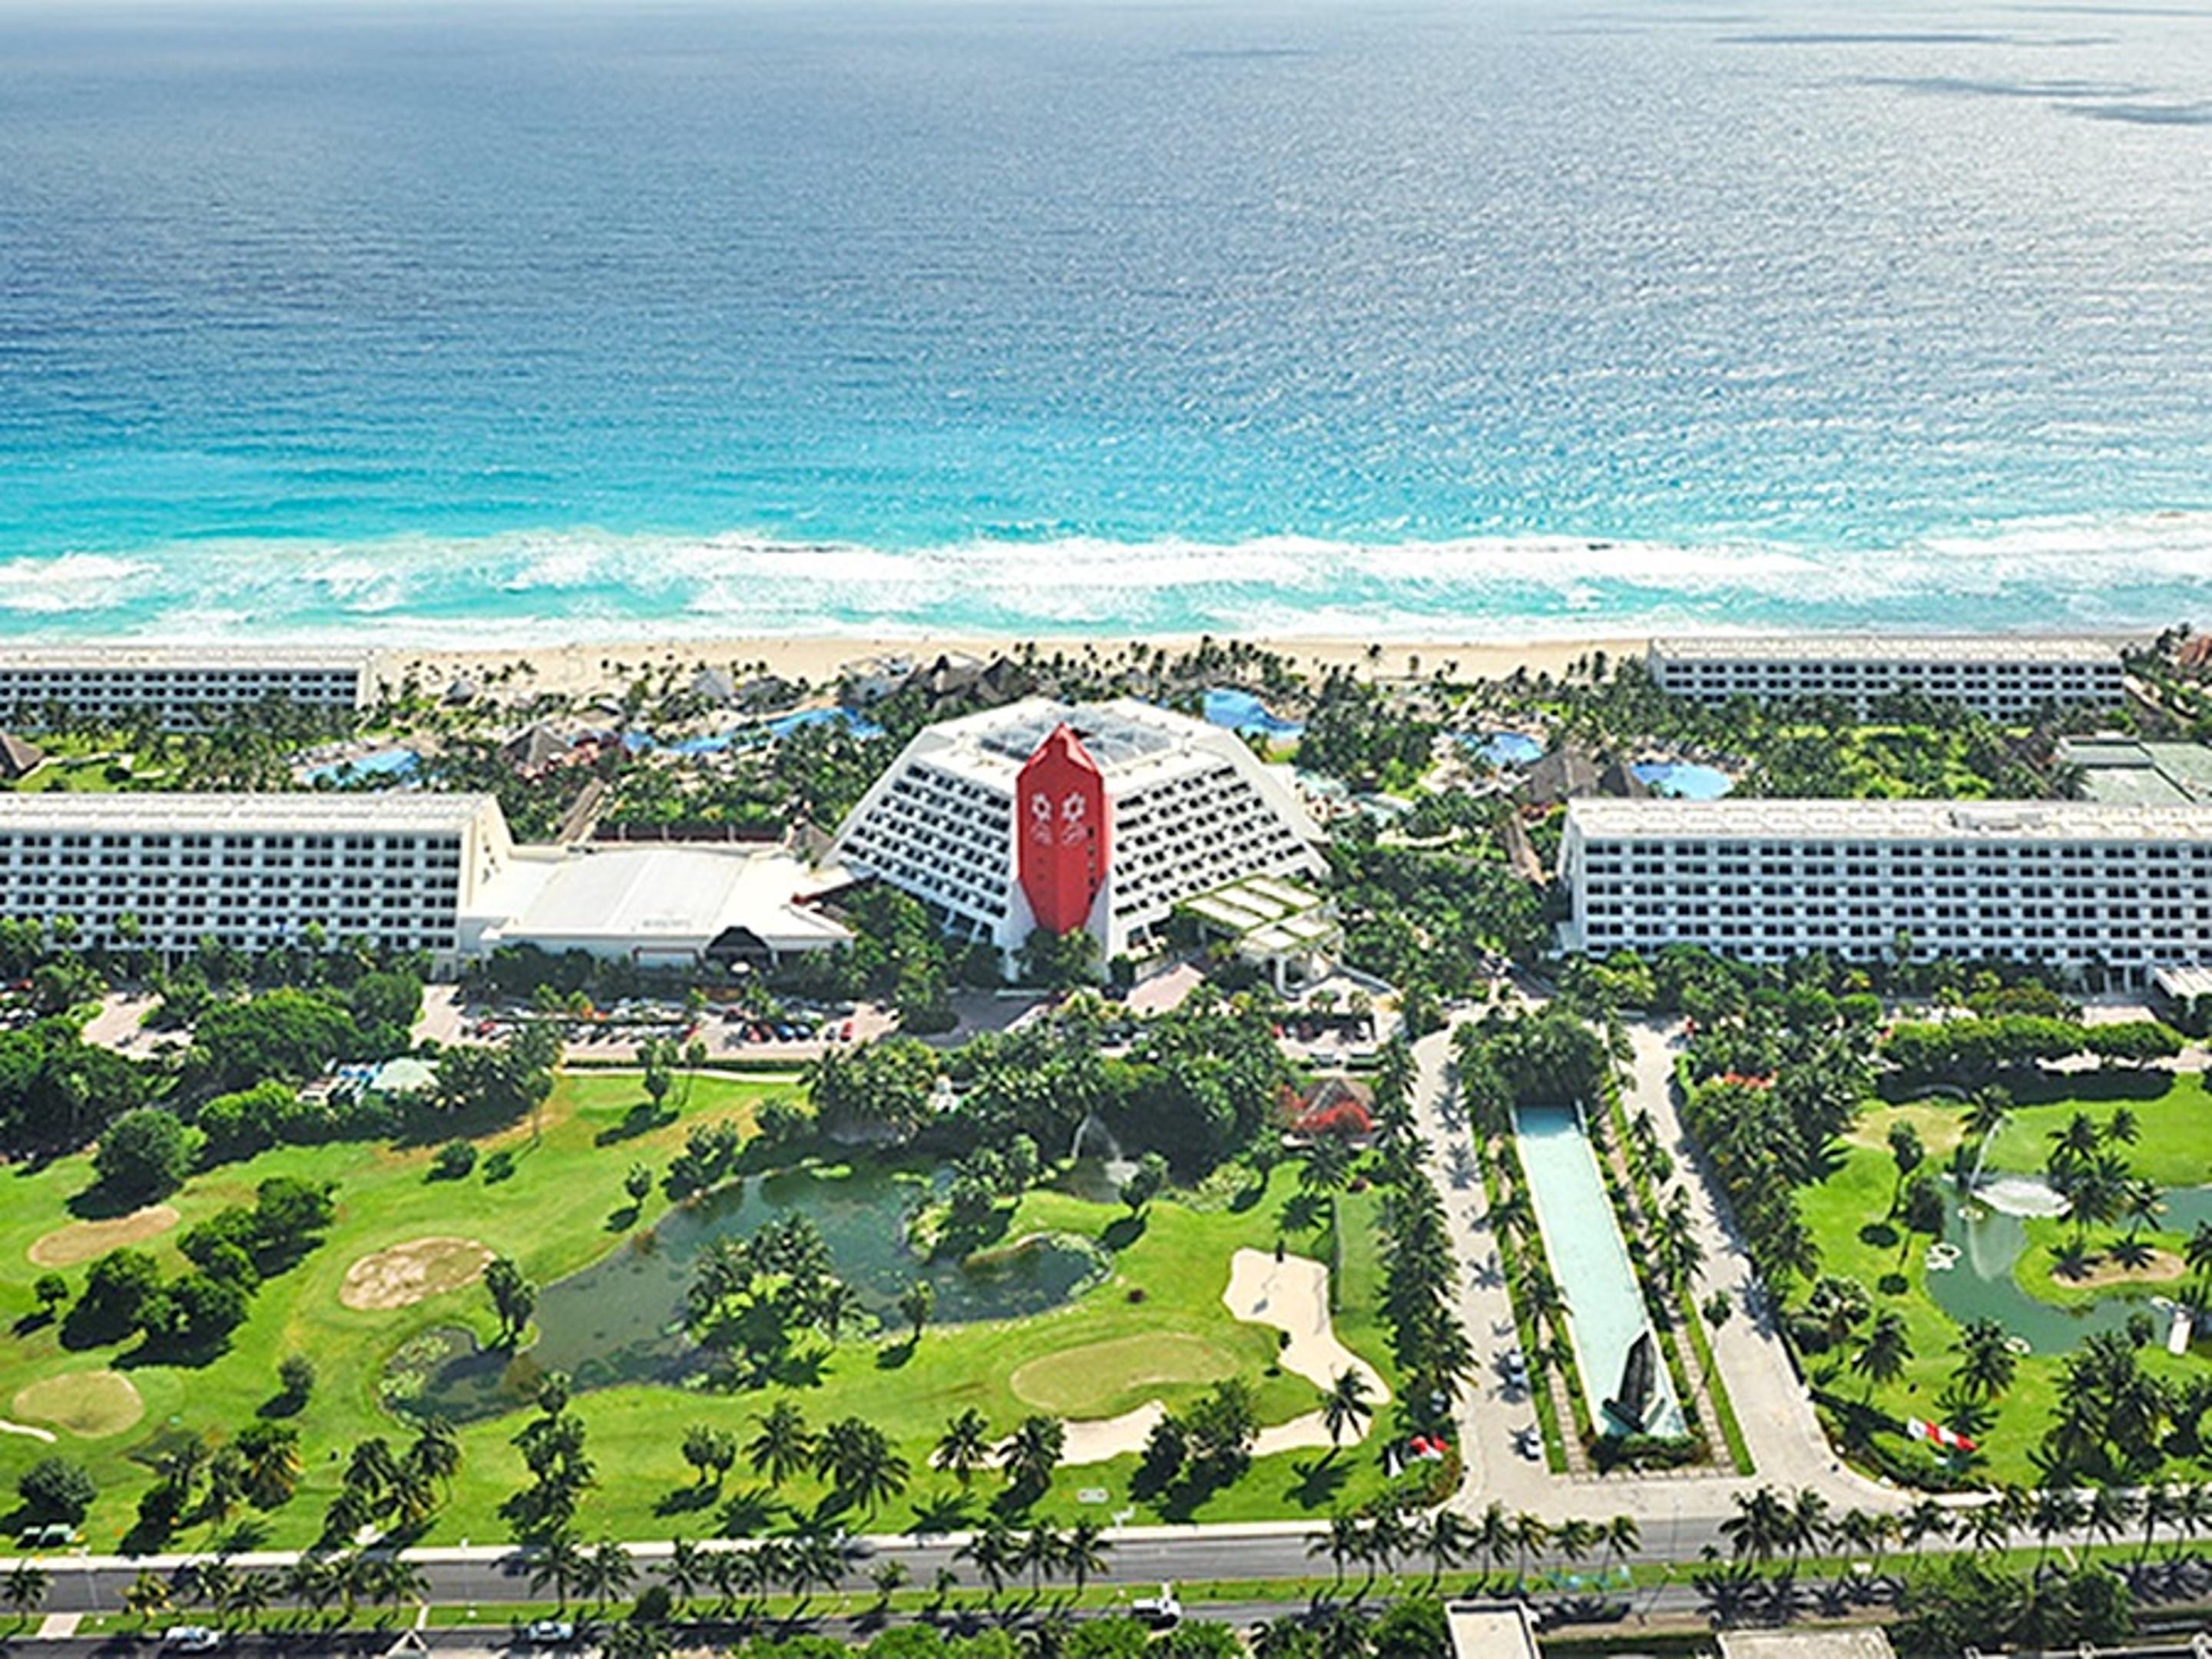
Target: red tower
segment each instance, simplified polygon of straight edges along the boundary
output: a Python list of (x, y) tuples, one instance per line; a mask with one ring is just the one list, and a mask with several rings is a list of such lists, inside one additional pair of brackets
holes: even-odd
[(1059, 934), (1085, 927), (1109, 869), (1110, 828), (1103, 772), (1066, 724), (1056, 726), (1024, 763), (1017, 780), (1017, 870), (1037, 926)]

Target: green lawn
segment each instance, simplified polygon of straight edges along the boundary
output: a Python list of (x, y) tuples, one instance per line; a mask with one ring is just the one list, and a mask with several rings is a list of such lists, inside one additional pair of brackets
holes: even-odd
[[(2044, 1170), (2053, 1132), (2062, 1128), (2075, 1111), (2085, 1112), (2101, 1127), (2124, 1105), (2136, 1115), (2142, 1133), (2135, 1145), (2122, 1148), (2133, 1171), (2166, 1188), (2212, 1184), (2212, 1102), (2201, 1073), (2114, 1073), (2107, 1080), (2093, 1074), (2073, 1081), (2080, 1092), (2058, 1099), (2019, 1104), (1991, 1140), (1988, 1162), (1990, 1168), (2033, 1175)], [(2158, 1088), (2160, 1091), (2139, 1098), (2122, 1088)]]
[[(202, 1368), (131, 1364), (125, 1348), (64, 1349), (55, 1328), (32, 1323), (34, 1241), (72, 1218), (68, 1205), (91, 1179), (84, 1158), (0, 1178), (0, 1325), (1, 1417), (26, 1386), (112, 1366), (125, 1372), (146, 1403), (142, 1421), (100, 1440), (64, 1434), (58, 1446), (0, 1434), (0, 1491), (50, 1449), (86, 1461), (103, 1490), (85, 1534), (95, 1549), (114, 1547), (152, 1477), (144, 1460), (167, 1430), (233, 1433), (276, 1394), (276, 1364), (295, 1352), (316, 1360), (321, 1382), (299, 1417), (305, 1473), (295, 1501), (267, 1515), (248, 1514), (246, 1539), (286, 1547), (311, 1540), (349, 1446), (368, 1434), (406, 1435), (378, 1402), (378, 1376), (392, 1351), (431, 1326), (461, 1324), (492, 1336), (489, 1300), (474, 1285), (389, 1311), (347, 1309), (337, 1294), (349, 1265), (374, 1252), (428, 1236), (464, 1236), (515, 1258), (541, 1285), (589, 1263), (666, 1210), (658, 1190), (633, 1220), (620, 1182), (633, 1162), (663, 1170), (692, 1122), (730, 1117), (748, 1129), (758, 1102), (793, 1087), (791, 1079), (701, 1076), (678, 1121), (633, 1135), (621, 1132), (641, 1093), (635, 1076), (582, 1072), (561, 1078), (536, 1140), (526, 1123), (484, 1137), (481, 1146), (513, 1148), (517, 1172), (505, 1182), (427, 1180), (433, 1148), (357, 1145), (284, 1148), (197, 1176), (173, 1199), (179, 1226), (143, 1244), (173, 1271), (177, 1234), (281, 1171), (339, 1182), (337, 1224), (303, 1265), (264, 1285), (228, 1351)], [(1277, 1333), (1234, 1320), (1220, 1300), (1235, 1249), (1273, 1247), (1275, 1212), (1295, 1182), (1285, 1168), (1254, 1201), (1157, 1202), (1134, 1237), (1122, 1209), (1043, 1189), (1022, 1199), (1008, 1234), (1055, 1231), (1121, 1244), (1108, 1277), (1067, 1306), (1023, 1322), (931, 1328), (910, 1356), (893, 1334), (847, 1337), (829, 1357), (822, 1382), (793, 1395), (814, 1423), (855, 1413), (882, 1425), (918, 1474), (912, 1493), (873, 1521), (902, 1527), (915, 1500), (957, 1490), (927, 1468), (926, 1457), (947, 1417), (972, 1404), (1002, 1433), (1037, 1405), (1012, 1387), (1024, 1368), (1066, 1349), (1092, 1349), (1100, 1364), (1031, 1372), (1032, 1393), (1067, 1416), (1107, 1416), (1156, 1396), (1178, 1407), (1231, 1372), (1253, 1383), (1263, 1422), (1282, 1421), (1316, 1407), (1317, 1390), (1276, 1367)], [(644, 1537), (712, 1530), (678, 1449), (686, 1424), (714, 1421), (745, 1436), (775, 1391), (732, 1395), (630, 1386), (577, 1396), (602, 1484), (585, 1500), (579, 1528)], [(1233, 1519), (1322, 1511), (1381, 1488), (1374, 1457), (1350, 1449), (1333, 1462), (1308, 1453), (1264, 1459), (1229, 1488), (1145, 1511)], [(451, 1502), (423, 1536), (426, 1543), (504, 1537), (498, 1506), (526, 1479), (511, 1418), (465, 1426), (465, 1468)], [(1375, 1316), (1374, 1193), (1343, 1199), (1349, 1256), (1340, 1334), (1397, 1384)], [(1039, 1512), (1098, 1518), (1127, 1506), (1134, 1457), (1063, 1472)], [(806, 1503), (819, 1494), (802, 1482), (785, 1495)], [(87, 1269), (64, 1270), (74, 1293)]]
[[(1800, 1212), (1820, 1246), (1820, 1273), (1853, 1278), (1866, 1288), (1876, 1312), (1893, 1308), (1904, 1316), (1913, 1357), (1899, 1381), (1872, 1391), (1872, 1405), (1896, 1419), (1940, 1416), (1936, 1402), (1954, 1370), (1957, 1325), (1929, 1294), (1924, 1260), (1928, 1239), (1916, 1235), (1908, 1248), (1900, 1234), (1884, 1243), (1862, 1231), (1884, 1221), (1894, 1188), (1895, 1167), (1883, 1142), (1889, 1123), (1899, 1117), (1921, 1122), (1930, 1108), (1926, 1103), (1869, 1110), (1844, 1143), (1842, 1166), (1829, 1179), (1799, 1192)], [(1992, 1480), (2032, 1483), (2036, 1475), (2028, 1454), (2042, 1437), (2057, 1394), (2063, 1355), (2038, 1352), (2022, 1358), (2014, 1383), (1997, 1403), (1996, 1424), (1981, 1442)], [(2030, 1244), (2015, 1272), (2022, 1288), (2053, 1302), (2069, 1299), (2051, 1286), (2043, 1243), (2058, 1236), (2059, 1223), (2030, 1223)], [(1805, 1357), (1814, 1382), (1850, 1401), (1867, 1395), (1865, 1380), (1847, 1370), (1823, 1382), (1824, 1373), (1849, 1355), (1832, 1352)], [(2142, 1357), (2145, 1370), (2166, 1377), (2202, 1372), (2206, 1362), (2200, 1357), (2172, 1358), (2155, 1344)], [(1933, 1456), (1898, 1435), (1885, 1442), (1910, 1458)], [(1892, 1273), (1902, 1273), (1907, 1288), (1896, 1296), (1882, 1292), (1879, 1281)], [(1958, 1243), (1958, 1223), (1954, 1219), (1948, 1237)], [(2161, 1237), (2169, 1249), (2178, 1247), (2178, 1239)], [(1802, 1303), (1806, 1286), (1793, 1293)]]

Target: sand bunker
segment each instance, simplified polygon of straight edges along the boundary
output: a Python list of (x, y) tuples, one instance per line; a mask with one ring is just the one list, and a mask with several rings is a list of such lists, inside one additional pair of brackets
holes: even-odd
[[(1223, 1301), (1239, 1321), (1273, 1326), (1290, 1338), (1279, 1358), (1282, 1367), (1326, 1390), (1345, 1370), (1353, 1370), (1366, 1378), (1369, 1404), (1379, 1407), (1390, 1395), (1382, 1377), (1334, 1336), (1328, 1304), (1328, 1269), (1319, 1262), (1294, 1255), (1278, 1260), (1269, 1253), (1242, 1248), (1232, 1255), (1231, 1277)], [(1115, 1456), (1141, 1452), (1153, 1426), (1166, 1412), (1157, 1399), (1114, 1418), (1067, 1423), (1063, 1465), (1105, 1462)], [(1253, 1455), (1330, 1448), (1333, 1443), (1322, 1413), (1316, 1411), (1260, 1431)], [(1346, 1431), (1347, 1442), (1363, 1438), (1366, 1424)]]
[(45, 1234), (31, 1244), (27, 1255), (34, 1265), (48, 1268), (60, 1268), (94, 1260), (118, 1248), (137, 1243), (174, 1228), (180, 1218), (176, 1209), (165, 1203), (145, 1206), (124, 1216), (101, 1220), (74, 1222)]
[(129, 1377), (112, 1370), (58, 1375), (26, 1386), (15, 1395), (11, 1408), (20, 1416), (48, 1423), (80, 1437), (96, 1438), (116, 1434), (137, 1423), (144, 1413), (143, 1401)]
[(459, 1237), (433, 1237), (407, 1242), (359, 1259), (348, 1270), (338, 1295), (344, 1306), (359, 1310), (386, 1310), (408, 1306), (472, 1282), (479, 1277), (495, 1253), (478, 1241)]
[(2079, 1275), (2054, 1271), (2052, 1277), (2059, 1284), (2074, 1288), (2102, 1286), (2112, 1285), (2170, 1282), (2182, 1279), (2188, 1270), (2183, 1257), (2164, 1249), (2154, 1249), (2148, 1260), (2140, 1267), (2130, 1268), (2106, 1255), (2094, 1258)]

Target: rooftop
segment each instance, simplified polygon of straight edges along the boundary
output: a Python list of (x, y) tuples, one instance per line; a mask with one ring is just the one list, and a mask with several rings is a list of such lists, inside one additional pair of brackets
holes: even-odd
[(1687, 661), (1732, 661), (1735, 660), (2006, 663), (2014, 662), (2117, 664), (2120, 648), (2109, 641), (2078, 636), (1991, 635), (1951, 636), (1805, 634), (1773, 635), (1720, 635), (1655, 638), (1650, 645), (1652, 657)]
[(392, 793), (366, 794), (311, 793), (58, 793), (0, 794), (0, 832), (206, 832), (388, 833), (463, 830), (487, 811), (498, 811), (495, 797), (480, 793)]
[(1764, 1629), (1723, 1630), (1717, 1634), (1723, 1659), (1893, 1659), (1893, 1650), (1886, 1632), (1877, 1626), (1784, 1630)]
[(1121, 780), (1160, 775), (1174, 768), (1243, 747), (1234, 734), (1193, 718), (1132, 698), (1075, 705), (1040, 696), (939, 723), (916, 735), (912, 753), (975, 778), (1009, 787), (1022, 766), (1053, 729), (1064, 722), (1073, 731), (1110, 786)]
[(66, 668), (256, 669), (368, 667), (380, 653), (368, 647), (276, 643), (232, 646), (118, 641), (50, 642), (0, 645), (0, 671), (14, 668)]
[(835, 885), (841, 877), (817, 874), (779, 850), (645, 846), (570, 855), (518, 857), (468, 908), (490, 919), (500, 939), (543, 941), (553, 948), (586, 941), (674, 949), (702, 949), (726, 929), (743, 927), (773, 945), (841, 942), (850, 936), (836, 920), (793, 902)]
[(1656, 799), (1645, 800), (1579, 799), (1568, 804), (1569, 822), (1586, 836), (1600, 838), (1869, 839), (2099, 842), (2120, 841), (2212, 842), (2212, 804), (2132, 805), (2087, 802), (1735, 799), (1710, 801)]
[(1512, 1601), (1478, 1602), (1454, 1601), (1446, 1603), (1447, 1623), (1454, 1659), (1537, 1659), (1539, 1650), (1532, 1621), (1524, 1604)]

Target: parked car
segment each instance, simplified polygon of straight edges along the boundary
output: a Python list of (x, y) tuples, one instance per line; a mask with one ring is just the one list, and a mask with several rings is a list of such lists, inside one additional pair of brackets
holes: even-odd
[(575, 1637), (575, 1626), (572, 1621), (555, 1619), (533, 1620), (524, 1627), (523, 1637), (526, 1642), (542, 1644), (559, 1645), (573, 1642)]
[(163, 1651), (175, 1653), (204, 1653), (216, 1650), (222, 1644), (222, 1633), (210, 1627), (196, 1626), (171, 1626), (164, 1632), (161, 1646)]
[(1163, 1583), (1157, 1595), (1139, 1597), (1132, 1603), (1132, 1614), (1155, 1629), (1170, 1628), (1179, 1623), (1182, 1614), (1181, 1606), (1172, 1584)]

